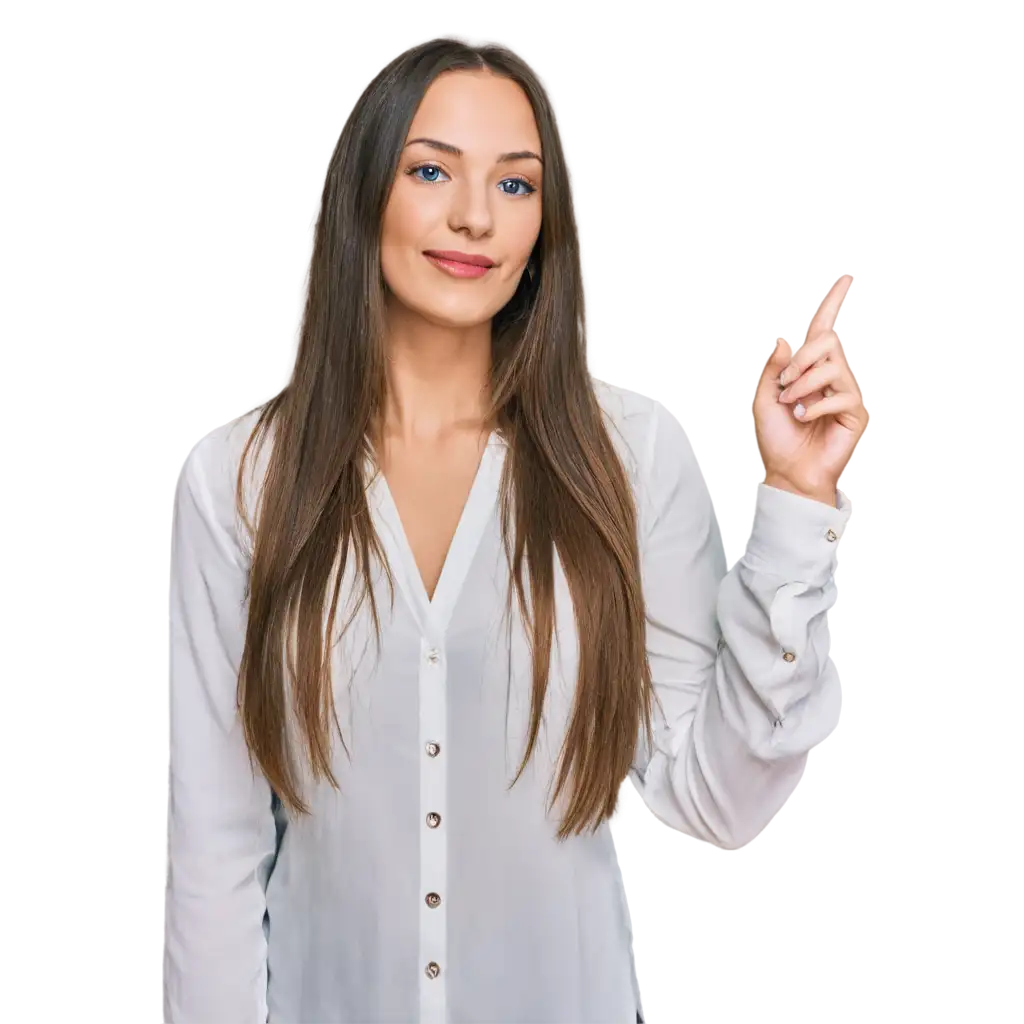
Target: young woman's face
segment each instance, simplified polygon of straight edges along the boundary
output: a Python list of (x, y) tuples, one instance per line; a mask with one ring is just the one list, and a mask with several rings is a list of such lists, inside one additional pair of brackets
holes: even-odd
[[(385, 213), (382, 231), (382, 273), (394, 300), (433, 323), (448, 326), (471, 326), (491, 319), (513, 296), (541, 228), (541, 142), (529, 101), (518, 84), (485, 71), (443, 72), (428, 88), (412, 122)], [(447, 269), (424, 254), (429, 250), (445, 250), (489, 258), (494, 264), (482, 273), (459, 263)], [(416, 139), (428, 139), (461, 150), (458, 154)]]

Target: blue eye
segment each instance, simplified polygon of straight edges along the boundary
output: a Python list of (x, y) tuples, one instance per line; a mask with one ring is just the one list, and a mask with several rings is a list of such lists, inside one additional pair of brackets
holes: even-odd
[(441, 176), (444, 172), (435, 164), (422, 164), (418, 167), (414, 167), (409, 173), (419, 175), (421, 180), (433, 185), (434, 181), (439, 181)]
[[(523, 178), (504, 178), (498, 185), (506, 196), (517, 198), (521, 196), (530, 196), (538, 190)], [(435, 164), (420, 164), (419, 167), (412, 167), (405, 173), (414, 175), (426, 184), (435, 184), (439, 181), (446, 179), (447, 175)]]
[[(506, 178), (501, 183), (500, 187), (506, 196), (530, 196), (538, 190), (528, 182), (520, 178)], [(512, 185), (522, 190), (514, 191), (506, 187), (506, 185)]]

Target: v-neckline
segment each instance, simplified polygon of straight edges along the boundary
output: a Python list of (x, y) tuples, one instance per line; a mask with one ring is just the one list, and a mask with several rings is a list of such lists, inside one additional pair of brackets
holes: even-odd
[[(392, 492), (382, 469), (378, 468), (367, 492), (371, 510), (386, 529), (380, 532), (383, 545), (398, 583), (423, 633), (438, 643), (445, 631), (488, 520), (496, 504), (506, 441), (493, 429), (488, 437), (450, 543), (432, 597), (428, 594)], [(367, 466), (369, 473), (375, 469), (368, 457)]]

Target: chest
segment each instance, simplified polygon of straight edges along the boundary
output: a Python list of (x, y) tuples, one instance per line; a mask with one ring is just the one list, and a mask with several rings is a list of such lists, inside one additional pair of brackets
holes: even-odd
[[(390, 801), (396, 796), (384, 780), (392, 778), (403, 791), (419, 792), (395, 767), (396, 752), (422, 750), (425, 743), (438, 741), (446, 753), (446, 762), (457, 776), (500, 791), (512, 781), (526, 747), (531, 721), (534, 668), (529, 629), (512, 590), (499, 520), (493, 504), (469, 502), (470, 514), (457, 529), (447, 560), (427, 607), (427, 589), (414, 574), (411, 550), (390, 527), (391, 509), (379, 516), (378, 525), (395, 581), (394, 604), (380, 567), (374, 577), (382, 644), (375, 644), (375, 625), (365, 602), (353, 619), (340, 615), (332, 663), (335, 703), (352, 762), (345, 756), (343, 769), (350, 781), (354, 772), (377, 796), (384, 785)], [(554, 625), (541, 730), (522, 791), (531, 792), (535, 780), (546, 786), (559, 754), (575, 695), (579, 650), (571, 599), (561, 561), (554, 563)], [(351, 558), (341, 596), (342, 605), (350, 609), (356, 589), (356, 565)], [(528, 605), (531, 601), (529, 575), (524, 580)], [(399, 762), (413, 767), (417, 760), (401, 756)]]
[(483, 445), (475, 441), (426, 451), (414, 448), (391, 447), (383, 470), (388, 490), (400, 520), (406, 543), (421, 579), (428, 598), (432, 599), (480, 466)]
[[(411, 458), (394, 449), (380, 462), (368, 489), (368, 506), (395, 584), (393, 593), (381, 565), (374, 564), (374, 585), (383, 644), (375, 644), (376, 626), (366, 603), (354, 617), (338, 615), (333, 657), (336, 709), (352, 755), (369, 777), (386, 778), (396, 750), (417, 749), (432, 739), (466, 763), (459, 766), (470, 778), (486, 774), (505, 785), (515, 773), (528, 735), (533, 685), (533, 655), (526, 625), (514, 596), (501, 527), (498, 500), (507, 448), (493, 437), (481, 449), (448, 458)], [(572, 604), (561, 560), (555, 552), (554, 595), (555, 628), (542, 730), (533, 771), (546, 779), (557, 756), (574, 695), (579, 656)], [(349, 557), (339, 596), (341, 607), (350, 608), (361, 587), (356, 558)], [(527, 604), (532, 602), (529, 577), (524, 580)], [(508, 542), (514, 548), (516, 523)]]

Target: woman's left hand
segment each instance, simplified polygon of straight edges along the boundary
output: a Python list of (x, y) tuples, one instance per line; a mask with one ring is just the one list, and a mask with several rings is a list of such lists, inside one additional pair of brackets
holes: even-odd
[(835, 283), (813, 317), (803, 345), (792, 355), (788, 343), (781, 337), (759, 380), (753, 407), (757, 441), (766, 472), (765, 482), (834, 505), (838, 480), (870, 419), (834, 326), (839, 309), (853, 279), (846, 274)]

